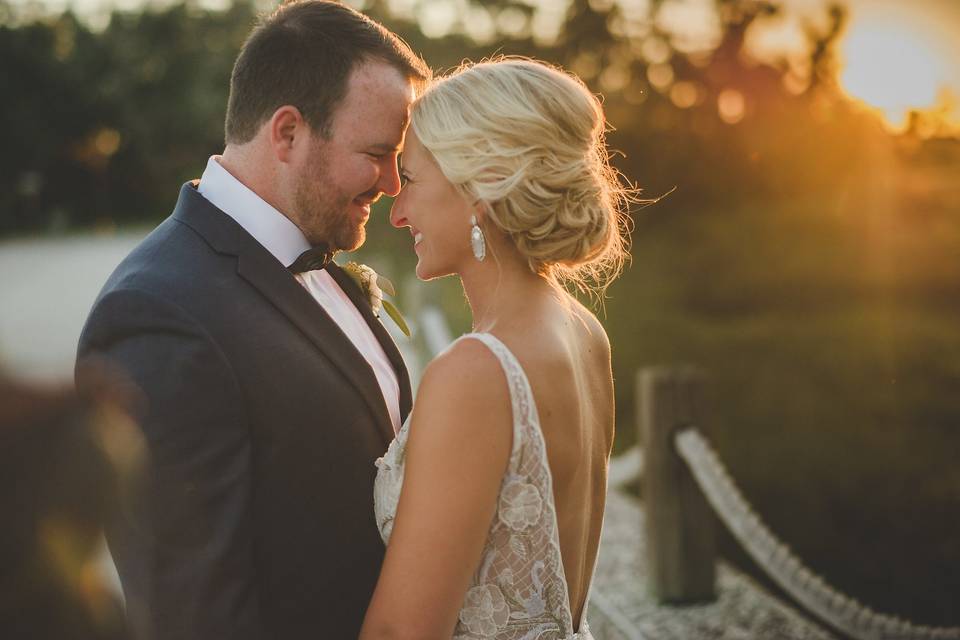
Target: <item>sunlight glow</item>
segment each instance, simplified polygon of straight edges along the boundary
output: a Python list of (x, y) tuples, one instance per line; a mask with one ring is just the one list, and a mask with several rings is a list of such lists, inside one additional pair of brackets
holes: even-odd
[(889, 124), (899, 129), (906, 126), (908, 114), (911, 109), (928, 109), (936, 104), (940, 88), (948, 82), (943, 57), (920, 32), (901, 22), (888, 20), (855, 22), (842, 45), (845, 65), (840, 78), (843, 88), (852, 96), (881, 111)]

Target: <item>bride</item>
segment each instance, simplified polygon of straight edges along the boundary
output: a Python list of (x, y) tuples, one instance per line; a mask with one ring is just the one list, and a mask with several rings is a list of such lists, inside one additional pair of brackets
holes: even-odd
[(605, 121), (600, 103), (577, 78), (537, 61), (510, 58), (466, 66), (433, 84), (415, 103), (402, 161), (403, 187), (390, 213), (393, 226), (410, 228), (418, 262), (415, 273), (423, 280), (458, 274), (472, 310), (474, 332), (461, 337), (426, 367), (412, 414), (378, 465), (375, 506), (378, 527), (387, 546), (384, 564), (361, 633), (361, 639), (402, 638), (590, 639), (586, 613), (603, 520), (608, 462), (614, 435), (614, 394), (608, 338), (595, 316), (564, 289), (566, 283), (600, 295), (626, 259), (623, 209), (630, 195), (610, 166), (604, 141)]

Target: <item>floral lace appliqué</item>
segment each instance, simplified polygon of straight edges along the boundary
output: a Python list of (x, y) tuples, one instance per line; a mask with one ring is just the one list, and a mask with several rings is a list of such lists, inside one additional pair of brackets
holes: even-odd
[(502, 489), (498, 504), (498, 513), (500, 521), (505, 525), (516, 531), (522, 530), (539, 522), (543, 504), (543, 500), (536, 486), (526, 482), (522, 479), (512, 479)]
[(510, 610), (504, 595), (496, 585), (484, 584), (472, 588), (467, 592), (464, 603), (459, 615), (459, 619), (467, 628), (470, 633), (485, 637), (493, 637), (506, 626), (510, 616)]

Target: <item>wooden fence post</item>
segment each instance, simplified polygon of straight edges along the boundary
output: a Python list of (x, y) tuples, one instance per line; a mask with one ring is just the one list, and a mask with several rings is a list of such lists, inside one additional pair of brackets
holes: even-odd
[(637, 410), (639, 434), (644, 453), (643, 497), (645, 507), (648, 565), (650, 569), (651, 590), (661, 603), (687, 603), (715, 600), (715, 575), (716, 543), (713, 514), (686, 464), (677, 453), (674, 440), (675, 433), (683, 427), (696, 426), (702, 430), (708, 419), (704, 410), (705, 375), (693, 367), (663, 368), (643, 368), (637, 374)]

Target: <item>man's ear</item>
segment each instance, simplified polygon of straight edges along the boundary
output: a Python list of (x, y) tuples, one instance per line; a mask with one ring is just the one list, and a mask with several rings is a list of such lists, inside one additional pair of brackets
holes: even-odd
[(291, 105), (284, 105), (276, 110), (266, 125), (268, 128), (270, 145), (280, 162), (289, 162), (296, 147), (304, 143), (309, 136), (309, 128), (299, 109)]

